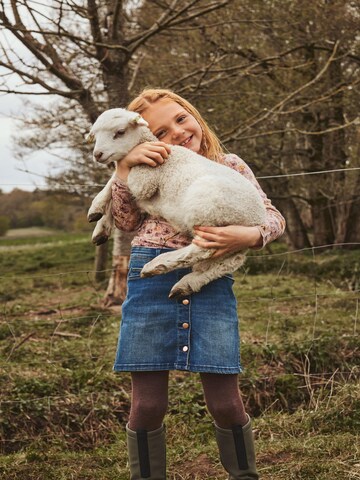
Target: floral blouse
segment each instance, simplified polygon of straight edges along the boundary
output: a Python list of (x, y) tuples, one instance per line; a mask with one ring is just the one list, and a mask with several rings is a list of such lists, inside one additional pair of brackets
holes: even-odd
[[(132, 241), (132, 246), (141, 246), (159, 248), (180, 248), (189, 245), (193, 238), (180, 233), (162, 218), (151, 216), (139, 209), (125, 182), (117, 177), (112, 186), (112, 212), (116, 227), (126, 232), (136, 231), (135, 237)], [(244, 175), (258, 190), (263, 200), (267, 214), (267, 218), (266, 222), (258, 227), (261, 233), (263, 241), (262, 247), (281, 236), (285, 229), (285, 219), (281, 214), (273, 205), (261, 188), (249, 166), (240, 158), (234, 154), (225, 154), (220, 162)]]

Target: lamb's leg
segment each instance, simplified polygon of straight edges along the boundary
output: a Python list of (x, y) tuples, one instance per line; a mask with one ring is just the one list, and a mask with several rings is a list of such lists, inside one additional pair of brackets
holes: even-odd
[(206, 285), (212, 281), (221, 277), (226, 274), (232, 273), (242, 266), (245, 260), (245, 256), (243, 252), (238, 252), (227, 258), (220, 257), (215, 259), (210, 259), (200, 262), (193, 267), (193, 271), (185, 276), (178, 282), (174, 285), (169, 294), (169, 298), (176, 299), (182, 298), (198, 291), (205, 285)]
[(213, 254), (213, 250), (206, 249), (199, 247), (194, 244), (190, 244), (189, 246), (173, 251), (161, 254), (146, 264), (144, 266), (141, 272), (141, 277), (151, 277), (159, 274), (163, 274), (178, 268), (186, 268), (202, 260), (209, 258)]
[(92, 235), (92, 242), (97, 245), (101, 245), (107, 241), (111, 234), (113, 226), (113, 219), (111, 211), (112, 204), (111, 199), (105, 209), (105, 214), (100, 219), (97, 223)]
[(100, 220), (104, 214), (107, 206), (111, 200), (112, 196), (112, 192), (111, 188), (114, 180), (114, 173), (105, 186), (96, 196), (93, 200), (87, 215), (88, 221), (92, 222)]

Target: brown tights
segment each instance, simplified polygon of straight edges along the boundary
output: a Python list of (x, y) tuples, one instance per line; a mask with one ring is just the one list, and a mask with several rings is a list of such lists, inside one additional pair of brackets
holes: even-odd
[[(166, 413), (168, 404), (168, 385), (169, 371), (155, 371), (153, 372), (132, 372), (132, 400), (129, 423), (129, 428), (132, 430), (144, 429), (148, 431), (157, 429), (162, 425), (164, 417)], [(237, 374), (222, 374), (200, 373), (203, 388), (207, 407), (210, 413), (219, 427), (228, 429), (235, 425), (244, 425), (248, 422), (238, 385), (238, 378)]]

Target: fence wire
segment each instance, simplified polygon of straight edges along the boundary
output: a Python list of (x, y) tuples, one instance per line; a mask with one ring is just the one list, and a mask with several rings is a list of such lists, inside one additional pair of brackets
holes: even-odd
[[(356, 171), (360, 170), (360, 167), (346, 167), (348, 168), (334, 169), (322, 170), (306, 172), (296, 172), (283, 174), (258, 176), (256, 178), (261, 180), (262, 179), (289, 178), (302, 176), (317, 175), (352, 171)], [(86, 187), (90, 188), (97, 187), (103, 188), (106, 184), (88, 183), (71, 184), (56, 182), (56, 185), (61, 187), (70, 188)], [(18, 183), (0, 183), (0, 186), (30, 186), (38, 188), (48, 188), (52, 186), (51, 184)], [(25, 173), (32, 174), (31, 172), (25, 171)]]
[[(332, 371), (311, 372), (309, 354), (312, 348), (322, 341), (334, 340), (355, 341), (358, 337), (360, 287), (355, 283), (351, 290), (341, 290), (334, 287), (331, 292), (322, 291), (314, 275), (307, 291), (296, 294), (280, 294), (275, 292), (274, 285), (284, 272), (285, 262), (293, 255), (310, 253), (309, 262), (316, 263), (316, 253), (326, 248), (351, 246), (358, 247), (360, 242), (353, 242), (322, 245), (276, 253), (252, 253), (251, 261), (262, 261), (272, 258), (285, 258), (274, 277), (273, 284), (263, 289), (269, 292), (266, 296), (254, 294), (251, 298), (244, 298), (240, 295), (237, 302), (240, 309), (240, 318), (250, 305), (260, 303), (266, 316), (266, 327), (264, 333), (256, 342), (265, 349), (273, 347), (272, 330), (276, 322), (277, 309), (290, 303), (298, 305), (303, 301), (309, 310), (304, 314), (298, 314), (296, 319), (305, 318), (303, 327), (308, 338), (288, 339), (285, 327), (281, 347), (292, 347), (295, 343), (302, 351), (302, 372), (276, 371), (270, 374), (256, 374), (256, 383), (273, 382), (286, 376), (303, 379), (303, 384), (297, 388), (309, 389), (311, 400), (314, 388), (331, 385), (331, 392), (334, 385), (360, 380), (360, 367), (344, 368), (336, 368)], [(22, 318), (10, 308), (8, 302), (3, 305), (0, 324), (11, 332), (10, 338), (12, 343), (10, 350), (5, 355), (0, 352), (0, 367), (4, 373), (10, 375), (17, 364), (17, 354), (26, 343), (41, 339), (44, 343), (44, 349), (39, 356), (28, 361), (27, 370), (36, 369), (46, 371), (47, 366), (63, 367), (79, 360), (79, 356), (54, 350), (55, 338), (63, 337), (69, 340), (81, 338), (87, 342), (78, 352), (85, 369), (108, 369), (111, 373), (111, 359), (115, 353), (116, 343), (115, 336), (113, 345), (99, 345), (93, 335), (96, 327), (102, 322), (112, 320), (117, 322), (121, 315), (115, 311), (105, 311), (104, 307), (98, 310), (93, 308), (90, 314), (80, 315), (67, 315), (66, 311), (84, 307), (80, 305), (48, 305), (42, 302), (40, 310), (22, 312)], [(317, 333), (317, 326), (326, 312), (322, 312), (322, 300), (329, 302), (346, 301), (350, 303), (346, 306), (348, 322), (346, 330), (341, 335), (337, 332)], [(90, 286), (99, 293), (90, 277), (96, 273), (94, 269), (78, 270), (74, 269), (53, 273), (44, 273), (33, 275), (23, 275), (20, 271), (0, 275), (0, 280), (37, 280), (47, 278), (58, 278), (61, 282), (64, 277), (74, 275), (86, 275)], [(61, 395), (48, 395), (17, 399), (0, 399), (0, 407), (15, 405), (47, 404), (50, 410), (52, 402), (63, 400), (71, 402), (84, 401), (83, 394), (80, 392)], [(360, 170), (360, 167), (257, 177), (259, 179), (265, 179), (323, 174)], [(38, 435), (10, 439), (2, 438), (1, 443), (16, 443), (51, 438), (55, 434), (42, 432)], [(71, 322), (80, 323), (87, 333), (78, 334), (71, 330)], [(84, 430), (67, 432), (70, 436), (94, 434), (93, 428)], [(103, 187), (103, 184), (80, 184), (76, 185), (58, 184), (63, 187)], [(130, 393), (119, 385), (119, 392), (114, 392), (114, 396), (121, 396), (129, 400)], [(95, 395), (101, 396), (100, 392), (91, 392), (86, 402), (93, 407)], [(50, 328), (46, 336), (37, 332), (38, 326)], [(246, 270), (239, 273), (238, 280), (240, 284), (247, 276)], [(107, 430), (107, 426), (97, 425), (97, 434)], [(105, 274), (111, 274), (115, 268), (108, 268), (100, 271)], [(31, 330), (26, 333), (18, 333), (24, 325)], [(252, 338), (242, 341), (245, 345), (252, 342)], [(247, 383), (246, 371), (241, 381)], [(32, 183), (15, 185), (35, 186)], [(36, 185), (36, 187), (48, 187), (48, 185)], [(354, 276), (358, 275), (354, 265)], [(13, 185), (2, 183), (3, 187)], [(64, 326), (68, 327), (65, 332)]]

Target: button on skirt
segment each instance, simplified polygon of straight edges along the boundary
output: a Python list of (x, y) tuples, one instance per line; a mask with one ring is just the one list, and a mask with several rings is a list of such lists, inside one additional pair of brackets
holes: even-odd
[(122, 318), (114, 367), (114, 371), (139, 371), (178, 370), (230, 374), (241, 372), (240, 358), (239, 334), (236, 299), (232, 289), (233, 280), (231, 275), (212, 281), (198, 292), (178, 301), (167, 298), (172, 286), (191, 270), (182, 269), (149, 278), (140, 278), (141, 269), (148, 262), (160, 254), (172, 250), (168, 249), (141, 247), (133, 247), (130, 259), (128, 279), (128, 293), (122, 307)]

